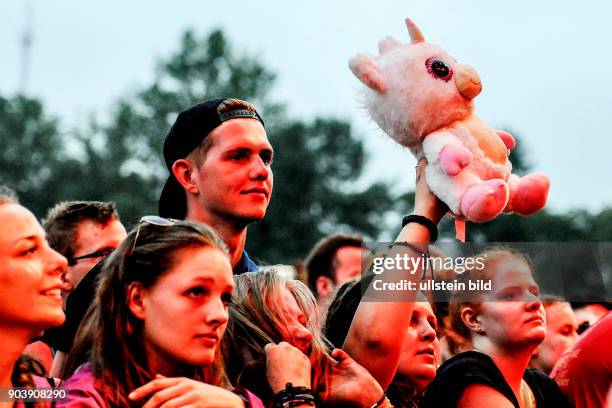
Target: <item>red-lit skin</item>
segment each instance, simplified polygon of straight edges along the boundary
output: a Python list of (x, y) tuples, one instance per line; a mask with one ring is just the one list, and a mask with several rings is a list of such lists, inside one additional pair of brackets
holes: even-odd
[(205, 367), (212, 363), (228, 321), (228, 304), (234, 289), (232, 269), (227, 256), (217, 248), (205, 247), (182, 249), (176, 253), (176, 264), (167, 272), (150, 288), (144, 288), (136, 283), (129, 287), (129, 308), (135, 316), (143, 321), (143, 338), (149, 370), (153, 373), (162, 374), (166, 376), (183, 376), (187, 367)]
[[(463, 310), (462, 317), (472, 331), (472, 341), (475, 349), (491, 357), (518, 399), (524, 403), (520, 388), (526, 386), (522, 377), (534, 350), (543, 340), (546, 334), (546, 316), (539, 298), (539, 288), (534, 280), (529, 267), (522, 259), (509, 257), (488, 265), (488, 274), (492, 280), (492, 291), (485, 296), (478, 312), (472, 313), (469, 308)], [(467, 387), (459, 402), (459, 406), (497, 406), (508, 401), (500, 392), (486, 386), (474, 384)]]
[(538, 347), (534, 353), (531, 364), (534, 367), (539, 369), (548, 374), (551, 372), (554, 366), (566, 349), (574, 343), (577, 338), (578, 321), (569, 303), (563, 302), (558, 302), (545, 307), (547, 324), (546, 335), (545, 339)]
[(44, 231), (32, 213), (23, 207), (15, 204), (0, 205), (0, 222), (2, 226), (0, 238), (0, 324), (4, 329), (13, 326), (14, 331), (24, 328), (35, 333), (48, 327), (62, 324), (65, 317), (61, 307), (60, 291), (62, 286), (61, 276), (66, 269), (67, 262), (65, 258), (48, 246)]
[(15, 362), (27, 344), (44, 329), (62, 324), (65, 318), (62, 308), (61, 290), (62, 286), (62, 277), (68, 263), (64, 257), (50, 248), (45, 237), (45, 232), (31, 212), (18, 204), (6, 203), (0, 205), (0, 281), (0, 337), (2, 341), (2, 351), (0, 355), (0, 387), (12, 388), (10, 376)]
[[(76, 229), (76, 246), (73, 257), (77, 257), (95, 252), (116, 249), (125, 238), (127, 236), (125, 228), (117, 218), (114, 218), (105, 224), (101, 224), (88, 220), (81, 222)], [(73, 291), (83, 278), (97, 263), (101, 261), (102, 257), (94, 257), (77, 260), (75, 265), (68, 266), (65, 276), (65, 286), (62, 291), (62, 295), (64, 302), (69, 294)]]
[(262, 219), (265, 215), (273, 189), (273, 175), (271, 167), (273, 155), (273, 150), (268, 140), (265, 130), (260, 122), (254, 119), (241, 118), (225, 121), (207, 136), (212, 139), (212, 145), (206, 154), (204, 161), (200, 168), (186, 160), (177, 160), (173, 166), (173, 173), (187, 192), (187, 214), (186, 219), (207, 224), (214, 228), (229, 247), (233, 267), (240, 261), (246, 240), (246, 228), (249, 223)]
[(271, 167), (273, 150), (267, 138), (266, 132), (260, 122), (254, 119), (229, 119), (211, 132), (212, 144), (201, 167), (195, 170), (193, 177), (200, 190), (199, 202), (206, 217), (235, 219), (235, 222), (251, 222), (263, 218), (272, 192), (273, 181)]
[(341, 285), (346, 282), (361, 277), (362, 257), (362, 249), (359, 247), (345, 246), (339, 248), (336, 252), (335, 258), (336, 262), (335, 277), (337, 286)]
[[(383, 394), (380, 386), (367, 370), (360, 366), (345, 352), (339, 349), (335, 349), (328, 358), (330, 364), (325, 375), (327, 387), (324, 392), (322, 388), (318, 389), (317, 397), (324, 403), (340, 406), (372, 406), (376, 400), (371, 396)], [(302, 311), (293, 295), (287, 288), (283, 288), (282, 298), (280, 302), (287, 324), (284, 335), (287, 343), (307, 356), (311, 357), (313, 335), (306, 326), (308, 318)], [(290, 376), (285, 371), (283, 379), (292, 381), (296, 380), (300, 383), (309, 383), (310, 368), (290, 353), (280, 358), (291, 361), (290, 367), (298, 364), (299, 370), (293, 370)], [(274, 381), (276, 390), (288, 381), (280, 381)], [(269, 380), (275, 376), (270, 376)]]
[(396, 375), (393, 382), (398, 382), (406, 385), (420, 392), (429, 384), (436, 374), (439, 345), (435, 330), (436, 326), (436, 318), (430, 305), (428, 302), (415, 302), (410, 325), (407, 332)]
[(608, 311), (605, 306), (597, 304), (591, 304), (573, 309), (576, 316), (579, 326), (585, 323), (588, 323), (588, 327), (594, 325), (599, 319), (605, 315)]
[[(358, 307), (343, 346), (343, 350), (350, 354), (359, 364), (366, 368), (381, 386), (386, 389), (394, 378), (411, 322), (405, 316), (411, 316), (414, 304), (414, 297), (408, 293), (401, 301), (393, 302), (361, 302)], [(414, 214), (428, 218), (436, 225), (448, 210), (430, 191), (424, 176), (426, 164), (425, 160), (421, 160), (417, 168)], [(404, 226), (397, 237), (395, 242), (407, 242), (415, 244), (423, 250), (427, 247), (424, 243), (428, 243), (430, 239), (429, 229), (419, 223), (411, 222)], [(405, 279), (418, 285), (421, 273), (400, 273), (394, 279)]]
[(292, 293), (287, 288), (283, 288), (283, 311), (287, 320), (286, 335), (286, 341), (307, 355), (311, 354), (310, 353), (313, 336), (309, 329), (306, 327), (307, 323), (307, 318), (302, 311), (296, 301)]
[(327, 307), (329, 302), (337, 287), (350, 280), (356, 279), (361, 276), (362, 260), (362, 247), (344, 246), (337, 249), (334, 259), (335, 275), (335, 281), (326, 276), (319, 276), (316, 283), (317, 295), (317, 301), (320, 309), (323, 310)]
[(539, 288), (534, 280), (528, 265), (518, 258), (508, 258), (499, 261), (489, 267), (496, 269), (490, 272), (493, 290), (486, 295), (479, 314), (480, 326), (484, 331), (483, 335), (476, 335), (475, 346), (479, 347), (480, 343), (488, 343), (486, 348), (503, 349), (512, 349), (521, 348), (525, 346), (535, 348), (544, 338), (546, 334), (546, 316), (542, 305), (539, 299)]

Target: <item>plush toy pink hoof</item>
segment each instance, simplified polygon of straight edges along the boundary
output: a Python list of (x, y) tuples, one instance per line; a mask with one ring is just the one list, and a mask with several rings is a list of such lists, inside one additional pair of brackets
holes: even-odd
[(550, 184), (549, 178), (542, 174), (534, 173), (521, 178), (518, 184), (516, 193), (513, 198), (512, 207), (514, 212), (524, 215), (532, 214), (538, 211), (544, 207), (546, 203)]
[(509, 197), (509, 192), (508, 187), (505, 181), (501, 179), (491, 179), (483, 182), (472, 187), (464, 193), (461, 199), (460, 207), (463, 214), (470, 220), (474, 222), (485, 222), (494, 218), (502, 212), (506, 205)]

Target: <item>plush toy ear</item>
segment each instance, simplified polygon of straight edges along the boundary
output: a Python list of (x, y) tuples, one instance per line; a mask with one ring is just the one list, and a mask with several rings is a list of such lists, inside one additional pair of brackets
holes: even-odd
[(349, 66), (354, 75), (363, 83), (370, 88), (378, 93), (385, 94), (387, 89), (377, 63), (372, 57), (363, 54), (359, 54), (349, 60)]
[(386, 53), (400, 46), (401, 45), (398, 41), (393, 38), (389, 36), (382, 40), (378, 43), (379, 53), (382, 54)]

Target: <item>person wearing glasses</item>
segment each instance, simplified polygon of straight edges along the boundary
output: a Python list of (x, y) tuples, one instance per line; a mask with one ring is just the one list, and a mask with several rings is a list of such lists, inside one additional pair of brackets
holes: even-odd
[(74, 372), (61, 386), (67, 391), (67, 399), (57, 402), (57, 407), (205, 406), (228, 407), (263, 406), (255, 396), (244, 390), (231, 392), (223, 369), (219, 347), (228, 321), (228, 305), (232, 299), (234, 287), (233, 276), (227, 248), (221, 239), (207, 226), (191, 222), (170, 220), (155, 216), (143, 217), (118, 249), (104, 261), (94, 303), (80, 328), (64, 368), (65, 373)]
[[(17, 387), (32, 388), (39, 386), (51, 387), (45, 379), (34, 375), (43, 376), (44, 372), (41, 366), (22, 354), (29, 341), (46, 328), (62, 324), (65, 318), (61, 298), (62, 276), (66, 270), (67, 264), (66, 259), (50, 247), (45, 237), (45, 232), (33, 214), (17, 202), (8, 189), (0, 187), (0, 266), (0, 406), (22, 407), (33, 406), (21, 401), (13, 401), (9, 392)], [(48, 406), (42, 403), (37, 406)]]
[(68, 267), (64, 277), (65, 284), (62, 290), (66, 320), (62, 326), (46, 330), (42, 340), (56, 351), (50, 372), (53, 377), (59, 377), (66, 354), (70, 349), (78, 327), (94, 297), (96, 280), (100, 270), (99, 263), (121, 244), (127, 235), (116, 208), (115, 203), (111, 202), (83, 201), (66, 201), (57, 204), (49, 210), (43, 225), (51, 247), (66, 257), (68, 261)]
[(64, 302), (68, 296), (79, 284), (85, 276), (97, 263), (116, 249), (126, 236), (126, 230), (120, 220), (115, 204), (111, 202), (83, 201), (66, 201), (57, 204), (49, 210), (43, 224), (50, 245), (68, 259), (68, 268), (65, 275), (66, 287), (61, 291)]
[(188, 220), (210, 225), (221, 237), (229, 248), (231, 263), (235, 274), (258, 270), (257, 266), (244, 251), (248, 224), (264, 218), (272, 194), (273, 180), (272, 168), (273, 149), (268, 139), (262, 118), (251, 104), (237, 99), (213, 99), (188, 108), (180, 113), (165, 139), (163, 150), (164, 159), (170, 174), (159, 199), (159, 214), (163, 217)]

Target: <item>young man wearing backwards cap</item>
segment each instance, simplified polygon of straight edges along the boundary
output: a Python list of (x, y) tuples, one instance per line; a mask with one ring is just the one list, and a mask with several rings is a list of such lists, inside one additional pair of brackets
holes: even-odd
[(164, 144), (164, 158), (170, 174), (162, 192), (159, 203), (159, 213), (161, 217), (190, 220), (210, 225), (222, 237), (230, 250), (231, 262), (236, 274), (256, 270), (257, 267), (244, 250), (248, 224), (264, 217), (272, 193), (273, 179), (271, 165), (274, 151), (268, 140), (262, 119), (253, 106), (246, 102), (235, 99), (214, 99), (196, 105), (181, 112), (166, 137)]

